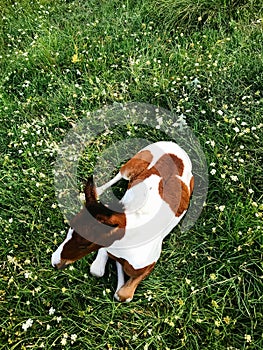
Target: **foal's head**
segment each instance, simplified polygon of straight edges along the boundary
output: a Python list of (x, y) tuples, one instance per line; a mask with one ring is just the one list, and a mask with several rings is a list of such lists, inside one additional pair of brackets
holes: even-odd
[(100, 202), (98, 200), (95, 186), (92, 178), (90, 178), (85, 185), (84, 190), (86, 203), (82, 209), (70, 222), (70, 228), (66, 238), (52, 255), (52, 265), (57, 268), (61, 269), (90, 253), (97, 250), (102, 246), (106, 247), (111, 245), (115, 241), (120, 239), (125, 235), (126, 218), (124, 213), (111, 210)]

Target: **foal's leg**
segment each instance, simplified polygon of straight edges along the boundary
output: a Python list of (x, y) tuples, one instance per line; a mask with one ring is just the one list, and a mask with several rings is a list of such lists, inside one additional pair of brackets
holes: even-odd
[(119, 301), (124, 302), (128, 302), (132, 300), (136, 289), (139, 284), (144, 278), (148, 276), (153, 269), (155, 265), (155, 263), (153, 263), (143, 268), (135, 270), (129, 265), (127, 269), (126, 264), (124, 264), (124, 270), (130, 277), (130, 278), (115, 294), (115, 298)]
[(122, 179), (122, 176), (120, 172), (113, 178), (113, 179), (101, 186), (96, 189), (97, 190), (97, 194), (100, 195), (107, 189), (117, 182)]
[(102, 277), (103, 276), (105, 272), (105, 268), (108, 258), (108, 254), (106, 249), (104, 248), (100, 248), (98, 251), (97, 257), (96, 258), (93, 262), (90, 267), (90, 273), (94, 276), (98, 277)]
[(125, 283), (123, 268), (121, 264), (117, 261), (116, 260), (117, 274), (117, 279), (118, 279), (116, 291), (114, 295), (115, 299), (119, 300), (118, 298), (118, 294), (117, 294), (119, 290)]

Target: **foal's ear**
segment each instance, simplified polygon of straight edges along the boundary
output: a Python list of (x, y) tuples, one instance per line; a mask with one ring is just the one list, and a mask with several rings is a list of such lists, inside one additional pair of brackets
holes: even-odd
[(84, 191), (85, 195), (86, 205), (90, 203), (98, 201), (97, 200), (97, 194), (95, 185), (93, 180), (93, 176), (90, 176), (84, 185)]

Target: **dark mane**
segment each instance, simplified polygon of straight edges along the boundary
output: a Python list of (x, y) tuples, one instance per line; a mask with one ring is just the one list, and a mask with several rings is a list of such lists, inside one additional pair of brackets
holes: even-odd
[[(105, 218), (110, 218), (115, 215), (116, 215), (116, 212), (122, 214), (124, 214), (124, 208), (123, 206), (119, 201), (117, 206), (115, 201), (112, 205), (110, 203), (108, 208), (107, 206), (106, 206), (100, 202), (91, 202), (93, 203), (88, 203), (86, 206), (87, 211), (95, 218), (99, 221), (100, 221), (100, 217), (102, 216)], [(113, 210), (109, 208), (113, 206), (114, 206), (114, 210)], [(98, 217), (99, 215), (99, 219)]]

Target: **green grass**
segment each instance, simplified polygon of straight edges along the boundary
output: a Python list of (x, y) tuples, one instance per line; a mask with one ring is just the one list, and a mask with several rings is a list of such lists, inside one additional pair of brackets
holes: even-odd
[[(0, 157), (1, 165), (0, 208), (1, 243), (0, 296), (0, 349), (67, 349), (71, 348), (82, 349), (263, 349), (262, 268), (262, 120), (263, 104), (262, 87), (263, 75), (262, 12), (250, 10), (247, 5), (245, 15), (234, 16), (228, 24), (221, 22), (219, 27), (208, 21), (190, 32), (187, 22), (182, 21), (176, 8), (170, 11), (167, 22), (173, 17), (177, 24), (170, 32), (156, 5), (155, 11), (136, 1), (80, 1), (22, 0), (17, 2), (2, 0), (0, 8)], [(67, 226), (57, 205), (52, 171), (56, 158), (56, 147), (72, 127), (86, 114), (108, 104), (130, 101), (147, 102), (170, 109), (179, 115), (184, 113), (188, 124), (198, 138), (207, 158), (209, 177), (209, 190), (205, 208), (195, 226), (182, 234), (178, 228), (165, 240), (162, 255), (154, 271), (139, 287), (131, 304), (120, 304), (112, 300), (117, 277), (113, 264), (101, 280), (89, 275), (89, 266), (95, 256), (87, 257), (62, 272), (53, 271), (50, 262), (51, 254), (65, 236)], [(108, 144), (127, 137), (127, 133), (113, 133), (110, 140), (99, 139), (86, 153), (89, 163), (82, 166), (91, 172), (96, 162), (95, 155), (100, 153)], [(29, 319), (33, 319), (33, 325), (24, 332), (22, 325)]]
[(213, 0), (209, 1), (205, 0), (179, 0), (175, 1), (171, 0), (161, 0), (157, 2), (148, 1), (144, 4), (147, 14), (158, 18), (162, 24), (162, 26), (172, 31), (180, 29), (192, 31), (207, 27), (231, 31), (236, 22), (241, 20), (244, 23), (249, 23), (258, 19), (257, 14), (262, 12), (263, 7), (260, 2), (253, 0)]

